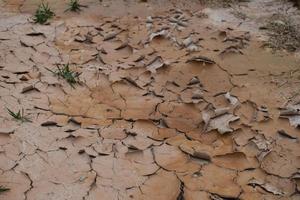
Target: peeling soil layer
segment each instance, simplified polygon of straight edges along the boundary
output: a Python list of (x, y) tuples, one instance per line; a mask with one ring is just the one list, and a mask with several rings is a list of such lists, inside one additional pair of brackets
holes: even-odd
[[(0, 185), (11, 190), (0, 193), (0, 200), (124, 200), (128, 199), (171, 200), (239, 199), (248, 200), (278, 199), (300, 200), (300, 194), (300, 95), (300, 78), (299, 57), (298, 53), (272, 52), (263, 46), (264, 31), (254, 28), (261, 22), (256, 15), (246, 19), (231, 13), (230, 8), (216, 10), (207, 8), (198, 1), (175, 0), (149, 1), (81, 1), (88, 6), (79, 13), (64, 12), (67, 1), (48, 1), (56, 16), (46, 26), (31, 23), (32, 16), (39, 2), (30, 0), (9, 0), (1, 2), (0, 27)], [(78, 74), (78, 82), (70, 84), (55, 72), (68, 64), (71, 71)], [(265, 10), (279, 6), (277, 1), (259, 1), (264, 6), (256, 11), (265, 17)], [(238, 3), (250, 17), (250, 11), (258, 6), (257, 1)], [(8, 110), (21, 115), (14, 119)]]

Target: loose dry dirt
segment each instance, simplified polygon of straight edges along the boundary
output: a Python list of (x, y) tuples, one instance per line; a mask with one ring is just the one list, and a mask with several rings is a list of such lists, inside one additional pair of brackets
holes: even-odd
[[(209, 9), (195, 1), (178, 0), (166, 1), (81, 1), (89, 7), (78, 13), (64, 13), (66, 1), (50, 1), (50, 5), (56, 15), (49, 25), (39, 25), (31, 23), (31, 18), (39, 2), (30, 0), (9, 0), (1, 3), (0, 27), (0, 184), (11, 190), (0, 194), (0, 200), (111, 200), (142, 199), (161, 200), (238, 199), (249, 200), (278, 199), (300, 200), (300, 130), (300, 73), (298, 53), (274, 52), (262, 47), (266, 34), (258, 29), (268, 10), (285, 5), (294, 10), (290, 4), (276, 4), (272, 1), (255, 1), (238, 4), (245, 15), (236, 15), (235, 8)], [(55, 70), (57, 64), (68, 64), (74, 70), (81, 73), (79, 83), (73, 88), (63, 79), (56, 76), (47, 69)], [(23, 109), (26, 116), (31, 122), (17, 122), (7, 113), (7, 108), (16, 112)]]

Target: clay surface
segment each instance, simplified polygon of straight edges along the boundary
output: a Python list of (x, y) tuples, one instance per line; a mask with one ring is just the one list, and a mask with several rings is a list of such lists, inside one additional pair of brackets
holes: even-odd
[[(210, 8), (196, 0), (144, 1), (125, 0), (81, 1), (86, 6), (78, 13), (64, 12), (68, 1), (55, 0), (48, 3), (56, 15), (45, 25), (32, 24), (32, 17), (39, 2), (31, 0), (9, 0), (1, 2), (0, 25), (0, 185), (10, 189), (0, 194), (0, 200), (153, 200), (258, 199), (299, 199), (300, 183), (300, 122), (299, 99), (300, 78), (299, 53), (275, 52), (263, 47), (267, 37), (264, 31), (259, 29), (265, 18), (282, 5), (288, 7), (298, 16), (296, 9), (290, 4), (271, 0), (243, 2), (235, 4), (248, 18), (242, 18), (235, 14), (237, 8)], [(79, 74), (78, 81), (72, 86), (63, 78), (51, 72), (64, 64), (69, 64), (71, 70)], [(22, 111), (27, 120), (16, 120), (9, 114), (8, 109), (14, 112)]]

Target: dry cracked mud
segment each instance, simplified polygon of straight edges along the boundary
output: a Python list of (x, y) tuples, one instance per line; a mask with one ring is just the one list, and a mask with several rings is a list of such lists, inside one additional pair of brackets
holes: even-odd
[[(82, 1), (87, 7), (79, 13), (65, 13), (66, 1), (48, 1), (56, 16), (46, 25), (33, 24), (31, 19), (38, 2), (30, 0), (9, 0), (1, 2), (0, 27), (0, 185), (10, 189), (0, 194), (0, 200), (125, 200), (129, 199), (174, 200), (224, 199), (259, 200), (300, 200), (300, 104), (299, 57), (298, 53), (273, 52), (263, 46), (264, 32), (252, 27), (253, 22), (257, 23), (258, 16), (245, 19), (238, 17), (233, 20), (228, 8), (219, 10), (220, 15), (216, 17), (218, 10), (208, 9), (197, 1), (171, 0), (141, 2), (137, 1)], [(240, 3), (250, 16), (250, 10), (259, 7), (257, 13), (265, 16), (265, 11), (279, 5), (270, 0), (265, 1), (257, 1)], [(70, 69), (79, 74), (78, 81), (72, 86), (64, 79), (51, 72), (64, 64), (69, 64)], [(23, 111), (24, 120), (14, 120), (7, 109), (14, 112)]]

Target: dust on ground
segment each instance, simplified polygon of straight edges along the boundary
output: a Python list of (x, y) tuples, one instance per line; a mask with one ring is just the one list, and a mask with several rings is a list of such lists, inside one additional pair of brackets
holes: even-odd
[[(300, 111), (300, 83), (299, 54), (282, 51), (273, 52), (264, 45), (268, 38), (268, 32), (258, 29), (284, 4), (292, 14), (298, 12), (291, 4), (272, 0), (242, 2), (229, 8), (208, 8), (197, 1), (174, 0), (170, 1), (81, 1), (88, 6), (79, 13), (65, 12), (67, 1), (51, 1), (50, 5), (56, 15), (48, 25), (40, 25), (30, 22), (39, 1), (10, 0), (2, 3), (0, 20), (0, 186), (11, 189), (0, 194), (0, 200), (75, 200), (160, 199), (164, 200), (233, 199), (283, 199), (296, 200), (300, 198), (300, 150), (299, 141)], [(78, 75), (78, 79), (70, 85), (57, 70), (66, 67)], [(237, 15), (235, 6), (239, 7)]]

